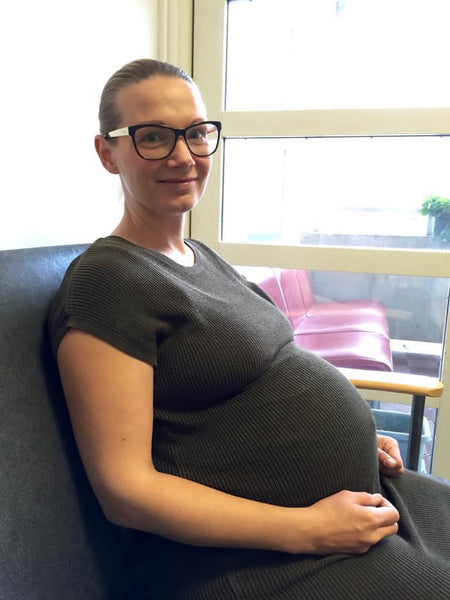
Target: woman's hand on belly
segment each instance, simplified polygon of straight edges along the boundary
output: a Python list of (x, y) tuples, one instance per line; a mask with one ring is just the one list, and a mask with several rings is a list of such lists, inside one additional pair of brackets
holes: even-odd
[(396, 534), (398, 529), (399, 514), (395, 507), (379, 494), (371, 494), (364, 492), (341, 491), (314, 504), (307, 509), (309, 518), (301, 523), (308, 526), (308, 531), (304, 532), (304, 539), (311, 540), (311, 553), (317, 554), (352, 553), (365, 553), (370, 547), (386, 537)]

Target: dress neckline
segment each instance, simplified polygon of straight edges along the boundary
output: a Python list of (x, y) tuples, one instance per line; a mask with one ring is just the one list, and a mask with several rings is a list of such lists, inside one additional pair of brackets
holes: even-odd
[(184, 242), (192, 252), (195, 261), (190, 265), (184, 265), (174, 260), (160, 251), (136, 244), (120, 236), (113, 234), (101, 239), (105, 241), (111, 241), (118, 242), (125, 246), (132, 247), (139, 250), (140, 252), (145, 253), (157, 258), (162, 262), (180, 270), (195, 270), (198, 268), (199, 258), (199, 254), (193, 240), (185, 238)]

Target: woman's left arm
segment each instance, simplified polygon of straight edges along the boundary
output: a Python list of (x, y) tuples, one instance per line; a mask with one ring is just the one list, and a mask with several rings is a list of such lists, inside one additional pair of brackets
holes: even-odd
[(378, 435), (377, 438), (378, 451), (379, 467), (381, 473), (388, 477), (397, 477), (404, 473), (403, 461), (402, 460), (398, 443), (394, 438), (382, 435)]

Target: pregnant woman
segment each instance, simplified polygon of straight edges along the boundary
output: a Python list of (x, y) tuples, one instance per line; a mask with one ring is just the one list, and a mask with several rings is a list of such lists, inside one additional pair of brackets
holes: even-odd
[(103, 167), (120, 177), (124, 195), (124, 214), (112, 234), (93, 243), (70, 267), (50, 312), (50, 333), (79, 450), (90, 482), (108, 520), (132, 530), (139, 555), (127, 597), (195, 600), (404, 599), (450, 597), (450, 485), (432, 478), (403, 470), (396, 440), (377, 436), (370, 409), (352, 385), (328, 363), (295, 345), (289, 323), (268, 297), (201, 242), (183, 238), (185, 216), (200, 202), (220, 136), (220, 123), (209, 120), (199, 90), (189, 76), (173, 65), (147, 59), (131, 62), (115, 73), (105, 85), (100, 106), (100, 133), (94, 140)]

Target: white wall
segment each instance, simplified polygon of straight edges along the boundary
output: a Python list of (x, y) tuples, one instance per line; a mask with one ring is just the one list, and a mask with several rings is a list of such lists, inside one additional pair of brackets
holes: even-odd
[(158, 57), (158, 9), (163, 5), (157, 0), (82, 0), (62, 2), (58, 0), (16, 0), (2, 2), (0, 8), (2, 31), (0, 42), (0, 73), (2, 84), (0, 99), (0, 170), (2, 182), (0, 197), (0, 249), (86, 242), (109, 233), (121, 214), (121, 202), (118, 179), (103, 170), (94, 151), (93, 140), (98, 128), (97, 115), (99, 97), (106, 79), (118, 68), (130, 60), (146, 56)]

